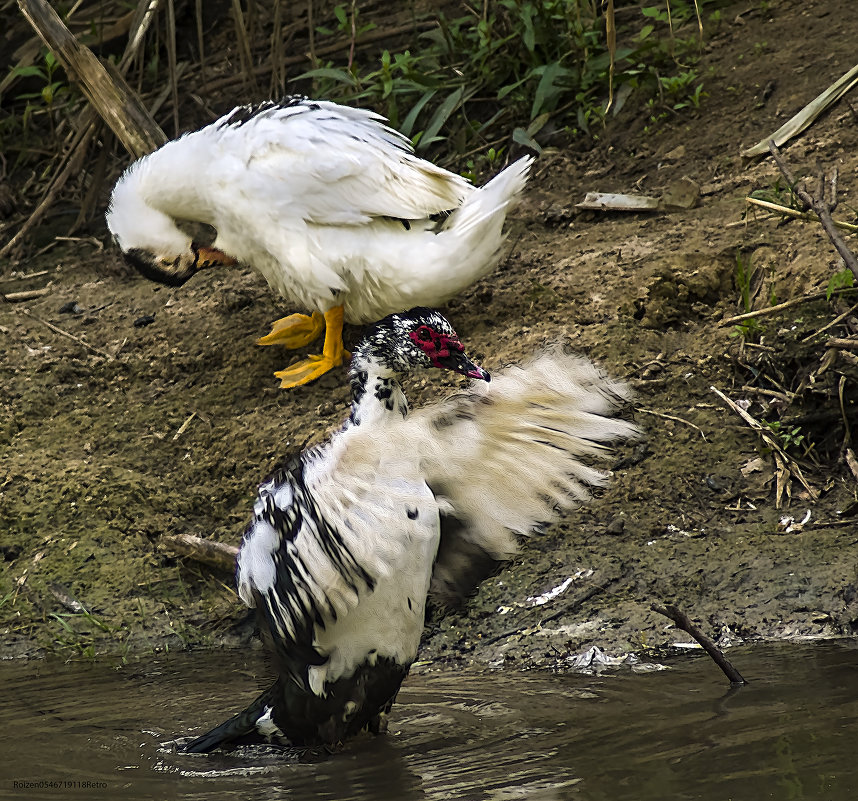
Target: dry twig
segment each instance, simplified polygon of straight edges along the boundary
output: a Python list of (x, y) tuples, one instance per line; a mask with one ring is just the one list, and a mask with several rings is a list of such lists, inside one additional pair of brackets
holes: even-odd
[(699, 432), (702, 438), (706, 441), (705, 435), (702, 429), (689, 421), (677, 416), (638, 407), (636, 410), (642, 413), (681, 423), (690, 427)]
[(15, 302), (21, 302), (31, 300), (50, 294), (53, 290), (49, 287), (44, 287), (44, 288), (4, 294), (0, 294), (0, 299), (10, 303)]
[(849, 315), (855, 312), (858, 307), (858, 302), (836, 317), (820, 329), (805, 337), (800, 341), (803, 343), (807, 342), (815, 337), (845, 320)]
[(796, 461), (785, 452), (772, 435), (771, 431), (719, 390), (713, 386), (709, 388), (716, 394), (754, 430), (758, 433), (772, 453), (776, 467), (776, 508), (780, 508), (783, 495), (791, 496), (789, 485), (787, 479), (791, 476), (797, 479), (804, 487), (814, 501), (818, 498), (818, 493), (809, 485)]
[(830, 207), (824, 198), (825, 182), (820, 174), (820, 184), (819, 197), (813, 197), (802, 187), (797, 184), (788, 166), (784, 160), (774, 140), (769, 140), (769, 149), (777, 165), (784, 177), (802, 201), (818, 215), (821, 223), (832, 243), (856, 279), (858, 279), (858, 261), (839, 233), (830, 213)]
[(673, 605), (662, 606), (653, 603), (650, 608), (657, 613), (662, 615), (673, 621), (676, 626), (694, 638), (716, 663), (733, 685), (743, 685), (748, 683), (710, 638), (703, 634), (692, 622), (685, 613)]
[(56, 333), (69, 339), (74, 341), (93, 353), (106, 359), (113, 362), (114, 357), (107, 353), (91, 345), (82, 339), (66, 331), (34, 314), (26, 309), (13, 309), (41, 323)]
[(826, 346), (833, 348), (858, 349), (858, 338), (830, 338), (825, 342)]
[(723, 319), (716, 324), (722, 326), (734, 324), (750, 319), (772, 315), (791, 307), (807, 302), (828, 297), (828, 292), (818, 292), (792, 299), (772, 306)]
[(184, 533), (172, 535), (166, 534), (161, 536), (158, 543), (161, 547), (178, 555), (185, 556), (215, 567), (234, 572), (238, 549), (234, 546), (201, 538), (193, 535)]
[[(746, 197), (746, 203), (774, 211), (786, 216), (811, 221), (818, 221), (819, 219), (817, 215), (812, 214), (768, 201), (752, 197)], [(833, 220), (833, 224), (840, 229), (852, 232), (858, 232), (858, 225), (856, 225), (837, 220)], [(767, 216), (763, 219), (768, 219), (771, 217)], [(741, 222), (738, 224), (745, 224)]]

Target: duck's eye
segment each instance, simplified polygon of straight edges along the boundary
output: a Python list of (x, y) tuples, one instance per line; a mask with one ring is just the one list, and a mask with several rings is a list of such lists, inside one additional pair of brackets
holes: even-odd
[(419, 341), (424, 342), (430, 342), (433, 338), (432, 333), (433, 333), (429, 327), (424, 325), (418, 328), (416, 332), (416, 336)]

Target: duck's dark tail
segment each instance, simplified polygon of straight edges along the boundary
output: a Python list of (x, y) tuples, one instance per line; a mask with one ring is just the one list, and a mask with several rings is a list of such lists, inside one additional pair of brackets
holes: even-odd
[(261, 719), (266, 717), (266, 712), (271, 710), (277, 692), (278, 684), (276, 684), (264, 692), (253, 701), (245, 710), (184, 746), (181, 750), (190, 753), (207, 753), (227, 744), (252, 743), (264, 743), (266, 739), (258, 724)]

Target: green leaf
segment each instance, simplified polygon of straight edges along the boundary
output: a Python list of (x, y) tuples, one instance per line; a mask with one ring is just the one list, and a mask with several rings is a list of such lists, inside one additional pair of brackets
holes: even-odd
[(419, 144), (419, 149), (424, 149), (432, 142), (437, 141), (436, 136), (441, 128), (458, 107), (461, 105), (464, 95), (465, 89), (461, 86), (451, 93), (441, 104), (436, 110), (427, 127)]
[(334, 8), (334, 14), (341, 26), (345, 26), (347, 23), (347, 15), (344, 6), (340, 5)]
[(571, 71), (561, 66), (558, 61), (545, 66), (536, 89), (531, 110), (531, 119), (535, 118), (541, 113), (547, 110), (552, 110), (557, 99), (563, 90), (556, 85), (556, 81), (569, 75)]
[(514, 142), (515, 142), (531, 149), (541, 154), (542, 150), (541, 146), (531, 137), (525, 129), (521, 127), (517, 127), (513, 131), (512, 137)]
[(25, 67), (17, 67), (12, 70), (12, 75), (19, 77), (39, 77), (47, 81), (47, 74), (40, 67), (34, 66), (27, 66)]
[(436, 93), (435, 88), (424, 93), (411, 109), (408, 113), (400, 127), (402, 133), (410, 138), (417, 118), (423, 109)]
[(531, 121), (526, 130), (528, 136), (532, 137), (536, 135), (545, 125), (549, 120), (552, 114), (546, 112)]
[(525, 28), (522, 40), (528, 51), (532, 53), (535, 48), (535, 34), (532, 17), (536, 10), (530, 5), (525, 5), (521, 10), (523, 24)]
[(498, 90), (497, 97), (498, 100), (502, 100), (511, 92), (518, 88), (532, 76), (529, 73), (527, 76), (511, 84), (502, 87)]
[(344, 70), (328, 67), (323, 67), (307, 71), (290, 80), (295, 81), (305, 78), (328, 78), (348, 85), (354, 88), (357, 88), (357, 82), (352, 74)]
[(641, 12), (644, 16), (661, 21), (666, 22), (668, 18), (666, 12), (660, 7), (656, 6), (654, 7), (642, 8)]
[(854, 276), (852, 272), (849, 268), (848, 268), (834, 274), (829, 281), (826, 293), (826, 297), (829, 301), (835, 291), (847, 288), (851, 288), (854, 284)]

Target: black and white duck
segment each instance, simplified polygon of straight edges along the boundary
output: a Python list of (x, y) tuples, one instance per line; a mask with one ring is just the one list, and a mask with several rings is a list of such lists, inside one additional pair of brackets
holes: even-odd
[[(591, 464), (609, 453), (608, 444), (635, 436), (636, 426), (614, 415), (630, 396), (626, 385), (612, 380), (589, 361), (553, 346), (521, 365), (504, 368), (492, 377), (468, 358), (452, 326), (442, 315), (423, 307), (380, 320), (354, 350), (350, 373), (353, 396), (351, 413), (343, 428), (326, 442), (307, 450), (262, 484), (237, 560), (237, 591), (246, 605), (256, 608), (259, 627), (280, 673), (275, 683), (241, 713), (185, 746), (187, 752), (206, 752), (233, 742), (265, 741), (289, 745), (333, 748), (362, 730), (384, 731), (387, 715), (417, 653), (428, 597), (447, 602), (468, 597), (487, 573), (475, 564), (506, 560), (516, 552), (520, 540), (589, 497), (589, 488), (604, 485), (608, 475)], [(411, 413), (397, 377), (413, 370), (435, 367), (475, 379), (465, 391)]]
[[(237, 108), (207, 126), (170, 142), (131, 165), (114, 185), (106, 224), (128, 261), (150, 279), (178, 287), (201, 269), (243, 263), (257, 269), (276, 292), (304, 311), (279, 319), (259, 344), (301, 348), (325, 333), (322, 352), (276, 373), (285, 388), (312, 381), (348, 358), (342, 342), (342, 322), (364, 324), (416, 305), (440, 305), (488, 273), (497, 263), (504, 238), (502, 224), (526, 182), (532, 158), (521, 158), (479, 189), (458, 175), (416, 156), (409, 140), (372, 112), (299, 96)], [(214, 226), (218, 234), (210, 247), (197, 243), (176, 223), (182, 219)]]

